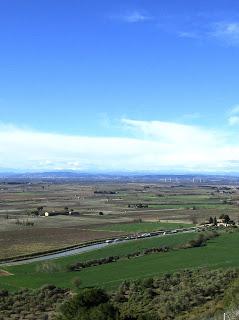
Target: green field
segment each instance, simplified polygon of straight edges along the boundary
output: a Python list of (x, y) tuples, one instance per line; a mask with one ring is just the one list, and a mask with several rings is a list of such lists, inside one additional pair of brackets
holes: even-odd
[(170, 230), (180, 228), (188, 227), (192, 227), (193, 225), (194, 224), (176, 223), (171, 223), (151, 222), (141, 222), (139, 223), (129, 223), (113, 224), (105, 226), (100, 226), (99, 225), (98, 230), (107, 231), (119, 231), (129, 233), (145, 232), (149, 232), (157, 230)]
[(111, 264), (92, 267), (83, 270), (79, 272), (69, 272), (65, 271), (65, 267), (69, 264), (81, 260), (81, 261), (105, 257), (112, 255), (118, 255), (123, 256), (141, 249), (164, 245), (175, 247), (177, 244), (184, 243), (196, 236), (195, 233), (181, 234), (159, 238), (148, 239), (129, 242), (116, 245), (110, 245), (105, 248), (76, 256), (58, 259), (51, 263), (61, 267), (61, 271), (50, 273), (36, 271), (37, 263), (19, 266), (4, 268), (15, 275), (7, 277), (1, 277), (1, 287), (13, 290), (23, 287), (36, 288), (48, 283), (52, 283), (61, 287), (72, 287), (72, 279), (76, 277), (80, 278), (82, 282), (82, 287), (97, 286), (101, 286), (109, 289), (113, 289), (119, 285), (123, 280), (154, 276), (187, 268), (210, 267), (208, 268), (231, 267), (239, 267), (238, 242), (239, 244), (239, 231), (232, 233), (224, 233), (219, 237), (209, 241), (206, 247), (174, 250), (164, 253), (152, 254), (131, 259), (123, 259)]

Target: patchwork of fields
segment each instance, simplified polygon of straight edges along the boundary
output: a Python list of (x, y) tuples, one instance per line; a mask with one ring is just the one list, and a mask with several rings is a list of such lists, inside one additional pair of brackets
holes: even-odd
[[(177, 227), (199, 223), (204, 221), (210, 217), (219, 216), (223, 213), (229, 214), (234, 220), (238, 222), (239, 212), (238, 204), (239, 198), (239, 190), (236, 186), (211, 185), (205, 184), (170, 182), (144, 183), (114, 182), (54, 183), (50, 182), (14, 183), (1, 182), (0, 187), (0, 259), (57, 249), (82, 243), (86, 241), (111, 237), (117, 237), (123, 234), (129, 233), (148, 232), (160, 229), (171, 229)], [(42, 213), (49, 211), (63, 212), (66, 207), (80, 214), (76, 216), (58, 215), (50, 217), (37, 216), (33, 213), (38, 207), (43, 207)]]

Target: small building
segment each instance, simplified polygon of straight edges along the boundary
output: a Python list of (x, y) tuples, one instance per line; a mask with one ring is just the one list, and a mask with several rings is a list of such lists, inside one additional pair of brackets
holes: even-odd
[(232, 220), (228, 221), (228, 223), (225, 222), (225, 219), (218, 219), (217, 221), (217, 225), (220, 226), (228, 227), (231, 226), (235, 225), (235, 222)]
[(70, 211), (69, 210), (68, 215), (74, 216), (78, 216), (81, 214), (79, 212), (75, 211)]
[(54, 216), (62, 214), (61, 213), (53, 211), (49, 212), (51, 211), (46, 211), (44, 214), (45, 217)]

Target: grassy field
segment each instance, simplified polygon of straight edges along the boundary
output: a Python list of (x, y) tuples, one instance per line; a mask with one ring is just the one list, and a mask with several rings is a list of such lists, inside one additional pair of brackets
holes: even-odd
[(191, 227), (194, 225), (192, 224), (179, 223), (149, 222), (141, 222), (139, 223), (115, 224), (104, 226), (98, 228), (102, 231), (118, 231), (129, 233), (145, 232), (149, 232), (157, 230), (168, 230), (187, 227)]
[(131, 259), (122, 259), (115, 263), (87, 268), (79, 272), (70, 272), (64, 271), (67, 265), (74, 262), (105, 257), (112, 255), (118, 255), (123, 256), (141, 249), (165, 245), (174, 247), (180, 243), (184, 243), (197, 236), (195, 233), (177, 235), (129, 242), (116, 245), (109, 245), (108, 247), (95, 251), (76, 256), (58, 259), (51, 262), (60, 269), (59, 271), (51, 273), (43, 272), (37, 272), (37, 263), (33, 263), (28, 265), (9, 267), (4, 269), (15, 275), (5, 277), (1, 277), (1, 287), (13, 290), (23, 287), (36, 288), (48, 283), (52, 283), (61, 287), (72, 287), (72, 281), (75, 277), (79, 277), (82, 282), (82, 287), (97, 286), (101, 286), (109, 289), (113, 289), (119, 285), (123, 280), (130, 279), (134, 279), (154, 276), (187, 268), (198, 268), (203, 267), (216, 268), (239, 267), (238, 245), (239, 241), (239, 231), (232, 233), (224, 233), (219, 237), (209, 241), (205, 247), (173, 250), (165, 253), (152, 254)]

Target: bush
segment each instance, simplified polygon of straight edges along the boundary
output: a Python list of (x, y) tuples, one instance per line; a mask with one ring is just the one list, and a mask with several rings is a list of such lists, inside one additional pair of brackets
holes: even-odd
[(40, 290), (45, 291), (46, 290), (50, 290), (50, 291), (55, 289), (57, 287), (55, 285), (51, 284), (47, 284), (43, 285), (40, 289)]
[(210, 232), (203, 234), (199, 234), (199, 236), (195, 239), (191, 240), (185, 244), (181, 245), (180, 248), (184, 248), (184, 249), (197, 247), (201, 247), (206, 245), (207, 241), (216, 237), (220, 235), (217, 232), (213, 231), (214, 232)]
[(83, 290), (80, 294), (76, 295), (62, 305), (60, 309), (60, 314), (58, 317), (59, 320), (113, 320), (117, 319), (117, 309), (109, 302), (109, 297), (104, 290), (95, 288), (87, 289)]
[(79, 289), (82, 283), (81, 279), (78, 277), (74, 278), (73, 277), (72, 284), (78, 289)]

